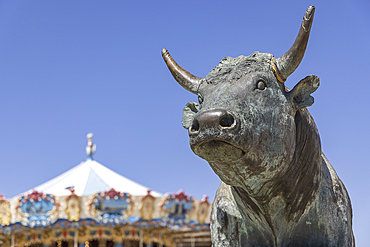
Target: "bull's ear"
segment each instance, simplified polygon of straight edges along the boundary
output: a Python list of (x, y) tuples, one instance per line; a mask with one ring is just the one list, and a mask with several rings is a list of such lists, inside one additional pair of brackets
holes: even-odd
[(183, 110), (183, 114), (182, 123), (184, 128), (189, 129), (192, 123), (195, 116), (198, 112), (200, 108), (200, 105), (194, 102), (190, 102), (188, 103), (187, 103)]
[(309, 94), (311, 94), (316, 91), (319, 86), (319, 79), (317, 76), (313, 75), (309, 75), (303, 79), (289, 92), (287, 97), (289, 102), (290, 102), (294, 110), (297, 110), (305, 107), (310, 106), (314, 103), (314, 98)]

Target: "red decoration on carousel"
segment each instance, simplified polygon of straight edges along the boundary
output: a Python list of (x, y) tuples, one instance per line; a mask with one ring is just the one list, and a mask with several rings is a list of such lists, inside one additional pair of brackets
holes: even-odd
[(142, 197), (141, 198), (142, 201), (143, 199), (149, 197), (155, 199), (151, 194), (151, 190), (147, 190), (147, 195), (146, 195)]
[(26, 197), (24, 202), (23, 200), (23, 203), (26, 202), (30, 201), (32, 198), (34, 201), (38, 201), (39, 198), (41, 198), (45, 200), (51, 200), (44, 196), (45, 195), (41, 192), (39, 192), (35, 190), (33, 190), (33, 192), (27, 195), (27, 197)]
[(178, 192), (174, 194), (174, 199), (178, 199), (179, 201), (186, 200), (188, 203), (189, 201), (189, 196), (185, 195), (183, 191), (184, 190), (179, 190)]
[(210, 198), (206, 195), (203, 195), (203, 197), (201, 201), (202, 204), (205, 203), (208, 205), (211, 203), (208, 202), (208, 198)]
[(121, 199), (125, 198), (123, 193), (121, 192), (116, 191), (113, 187), (112, 189), (101, 194), (102, 197), (106, 197), (107, 196), (112, 199), (116, 196), (120, 198)]
[(80, 199), (80, 197), (79, 196), (75, 194), (75, 190), (74, 187), (67, 187), (66, 189), (70, 190), (71, 194), (66, 198), (67, 201), (74, 197), (78, 199)]
[(0, 202), (6, 201), (6, 200), (3, 194), (0, 194)]

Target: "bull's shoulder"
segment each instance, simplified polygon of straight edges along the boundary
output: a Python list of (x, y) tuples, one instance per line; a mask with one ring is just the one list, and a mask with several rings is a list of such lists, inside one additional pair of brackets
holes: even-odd
[(274, 236), (268, 224), (263, 219), (259, 218), (258, 212), (254, 212), (254, 209), (245, 205), (245, 201), (234, 191), (232, 186), (227, 185), (222, 182), (216, 194), (216, 196), (212, 206), (211, 219), (211, 233), (213, 246), (220, 246), (224, 247), (231, 246), (274, 246)]

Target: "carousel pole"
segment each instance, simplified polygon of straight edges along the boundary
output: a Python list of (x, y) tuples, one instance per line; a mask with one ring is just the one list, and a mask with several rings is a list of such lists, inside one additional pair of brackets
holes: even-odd
[(162, 231), (160, 231), (159, 240), (159, 247), (163, 247), (162, 235)]
[(14, 247), (15, 243), (15, 234), (13, 231), (11, 234), (11, 247)]
[(78, 231), (76, 228), (75, 232), (74, 241), (74, 247), (78, 247)]
[(195, 247), (195, 240), (193, 235), (191, 238), (191, 247)]
[(142, 247), (143, 247), (143, 230), (140, 230), (140, 239), (139, 246)]

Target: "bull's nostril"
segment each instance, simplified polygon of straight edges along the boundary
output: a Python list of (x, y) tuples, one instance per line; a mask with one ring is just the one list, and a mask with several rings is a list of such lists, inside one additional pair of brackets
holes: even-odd
[(234, 117), (230, 114), (227, 114), (221, 118), (219, 123), (221, 127), (225, 128), (229, 128), (234, 126), (235, 122), (235, 121)]
[(192, 126), (191, 127), (191, 132), (195, 132), (199, 131), (199, 124), (198, 120), (195, 119), (193, 122)]

